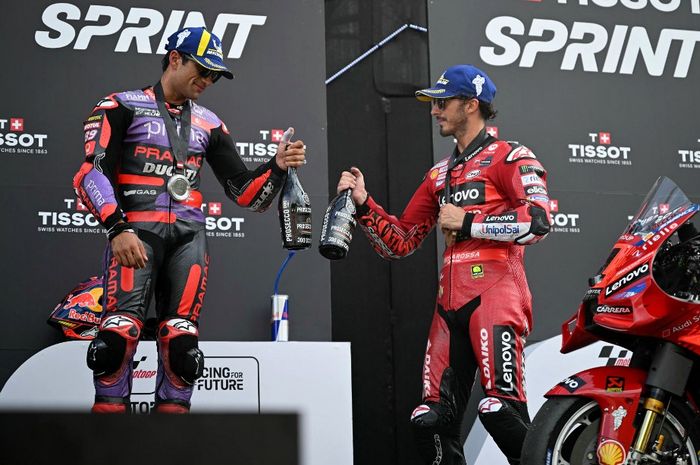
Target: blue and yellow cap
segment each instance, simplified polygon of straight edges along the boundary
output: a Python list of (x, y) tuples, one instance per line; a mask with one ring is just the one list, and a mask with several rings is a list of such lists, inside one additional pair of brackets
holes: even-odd
[(165, 47), (167, 51), (175, 50), (187, 55), (192, 59), (203, 67), (212, 70), (221, 72), (223, 76), (231, 80), (233, 76), (224, 63), (223, 58), (223, 53), (221, 40), (215, 35), (211, 33), (203, 27), (186, 27), (174, 33), (169, 37)]
[(463, 96), (476, 98), (486, 103), (491, 103), (496, 93), (496, 86), (486, 73), (472, 65), (464, 64), (466, 65), (456, 65), (449, 68), (439, 77), (436, 83), (433, 87), (416, 91), (415, 95), (418, 100), (425, 101)]

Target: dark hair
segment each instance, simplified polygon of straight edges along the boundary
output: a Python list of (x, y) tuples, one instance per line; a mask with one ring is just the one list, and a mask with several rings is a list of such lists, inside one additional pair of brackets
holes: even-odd
[[(163, 58), (162, 59), (162, 71), (165, 72), (165, 71), (169, 65), (169, 58), (171, 51), (167, 51)], [(188, 59), (188, 55), (181, 53), (178, 51), (176, 51), (180, 56), (184, 65)]]
[(482, 117), (485, 121), (495, 118), (498, 112), (494, 108), (492, 103), (487, 103), (479, 100), (479, 110)]

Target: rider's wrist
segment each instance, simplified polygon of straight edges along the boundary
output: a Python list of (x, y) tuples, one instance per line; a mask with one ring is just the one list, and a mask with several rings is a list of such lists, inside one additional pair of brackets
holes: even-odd
[(136, 233), (132, 226), (128, 222), (120, 221), (107, 230), (106, 233), (108, 240), (111, 241), (115, 237), (124, 232)]

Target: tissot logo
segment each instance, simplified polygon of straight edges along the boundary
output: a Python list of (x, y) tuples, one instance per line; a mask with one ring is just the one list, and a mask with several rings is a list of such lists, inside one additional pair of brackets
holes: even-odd
[(637, 11), (652, 8), (661, 12), (672, 12), (676, 11), (683, 6), (683, 9), (689, 7), (690, 12), (694, 14), (700, 14), (700, 0), (692, 0), (688, 1), (684, 0), (557, 0), (557, 3), (566, 5), (567, 4), (582, 6), (595, 6), (605, 8), (620, 6)]
[(278, 145), (282, 138), (284, 131), (283, 129), (258, 129), (259, 139), (253, 142), (236, 142), (236, 148), (242, 160), (249, 163), (263, 163), (267, 161), (276, 154)]
[[(700, 148), (698, 147), (693, 148), (689, 147), (685, 147), (677, 150), (678, 155), (679, 167), (684, 169), (688, 168), (693, 169), (700, 169)], [(697, 139), (697, 142), (700, 143), (700, 139)]]
[(44, 155), (48, 153), (46, 147), (48, 135), (44, 134), (33, 133), (25, 122), (25, 118), (16, 116), (12, 116), (8, 118), (0, 118), (0, 153), (31, 155), (35, 154)]
[(614, 144), (611, 132), (606, 131), (588, 132), (586, 143), (572, 143), (568, 144), (569, 156), (569, 163), (580, 164), (610, 165), (627, 166), (632, 165), (631, 156), (631, 148)]
[(550, 221), (552, 228), (552, 232), (567, 233), (581, 233), (580, 224), (580, 214), (576, 213), (564, 213), (559, 211), (559, 201), (555, 199), (550, 199), (549, 203), (550, 205)]
[[(215, 201), (210, 201), (202, 204), (201, 209), (206, 216), (205, 222), (206, 232), (206, 236), (214, 238), (245, 238), (244, 226), (245, 218), (231, 217), (225, 215), (223, 210), (226, 203)], [(230, 201), (227, 205), (233, 205)]]
[[(206, 26), (202, 12), (196, 11), (170, 10), (160, 11), (155, 9), (134, 7), (123, 10), (115, 6), (103, 5), (91, 5), (83, 12), (80, 7), (70, 3), (54, 3), (44, 9), (41, 19), (46, 29), (40, 29), (35, 32), (35, 41), (39, 46), (50, 49), (62, 48), (71, 46), (75, 50), (86, 50), (94, 37), (117, 36), (112, 42), (115, 52), (126, 52), (133, 50), (140, 54), (165, 53), (165, 46), (168, 37), (182, 27)], [(254, 28), (265, 24), (267, 16), (227, 13), (219, 13), (215, 18), (211, 32), (223, 41), (226, 58), (237, 59), (241, 57), (250, 35)]]
[(69, 198), (63, 200), (63, 209), (46, 210), (38, 211), (37, 213), (39, 220), (37, 231), (41, 233), (68, 233), (99, 234), (105, 231), (97, 220), (78, 199)]
[[(499, 16), (491, 19), (486, 27), (485, 35), (490, 44), (480, 46), (480, 57), (486, 63), (493, 66), (504, 66), (515, 65), (522, 68), (533, 68), (538, 58), (545, 62), (544, 54), (557, 54), (561, 56), (560, 69), (566, 71), (582, 70), (593, 73), (614, 73), (626, 75), (646, 73), (653, 76), (671, 75), (676, 78), (687, 78), (694, 55), (692, 51), (698, 39), (698, 31), (669, 28), (648, 30), (646, 26), (621, 24), (609, 26), (586, 21), (577, 21), (566, 23), (552, 19), (533, 18), (528, 26), (521, 19), (511, 16)], [(668, 2), (654, 1), (657, 6), (679, 4), (681, 0), (672, 0)], [(693, 4), (692, 13), (700, 13), (696, 7), (699, 0), (691, 0)], [(689, 53), (669, 53), (677, 47)], [(614, 0), (598, 0), (598, 3), (615, 4)], [(630, 1), (626, 3), (640, 5), (639, 1)], [(580, 42), (585, 36), (586, 42)], [(521, 35), (526, 37), (523, 42)]]

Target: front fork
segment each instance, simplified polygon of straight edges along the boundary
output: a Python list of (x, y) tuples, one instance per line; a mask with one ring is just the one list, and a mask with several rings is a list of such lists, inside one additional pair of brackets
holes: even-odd
[[(639, 462), (642, 456), (646, 455), (649, 451), (649, 445), (652, 433), (657, 422), (658, 417), (663, 415), (670, 397), (668, 393), (658, 388), (651, 388), (650, 392), (643, 405), (644, 413), (643, 419), (630, 453), (630, 463), (634, 464)], [(663, 445), (664, 438), (659, 429), (659, 435), (653, 444), (654, 452), (660, 452)]]
[[(661, 433), (662, 427), (656, 428), (659, 419), (663, 423), (666, 411), (673, 395), (682, 397), (684, 393), (693, 364), (683, 349), (671, 343), (663, 343), (655, 351), (646, 383), (649, 389), (643, 404), (643, 418), (630, 451), (630, 458), (629, 463), (633, 465), (639, 463), (644, 456), (651, 456), (658, 461), (659, 455), (663, 455), (662, 449), (664, 438)], [(659, 432), (652, 445), (651, 439), (655, 429)]]

